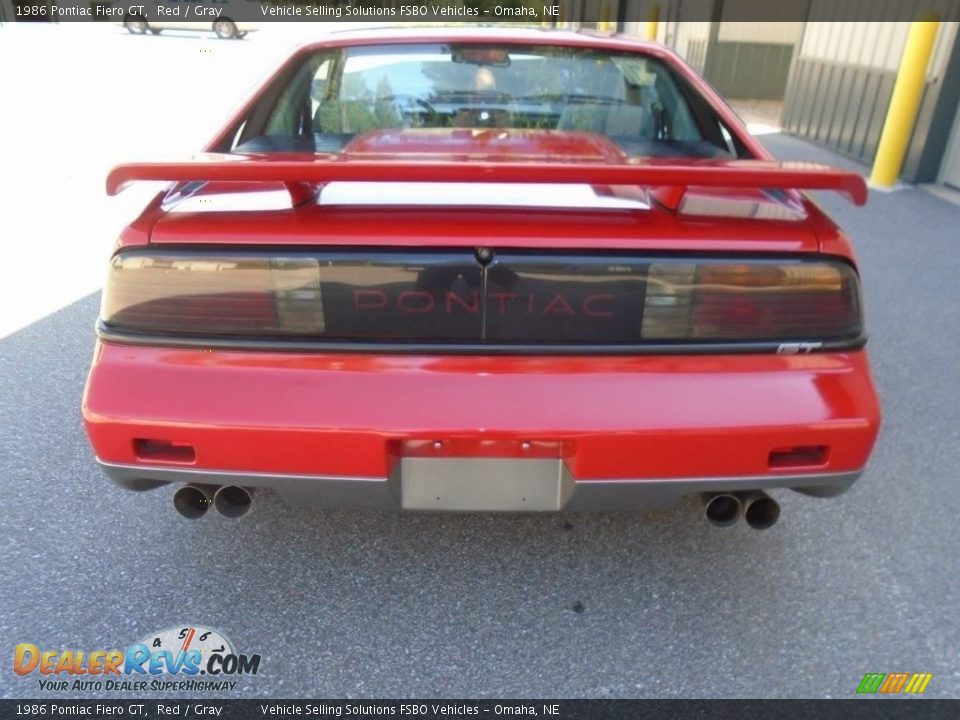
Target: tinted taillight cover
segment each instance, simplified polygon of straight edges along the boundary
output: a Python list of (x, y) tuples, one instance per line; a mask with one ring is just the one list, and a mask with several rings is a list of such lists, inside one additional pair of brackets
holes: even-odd
[(821, 256), (732, 258), (706, 256), (499, 250), (490, 259), (478, 260), (474, 249), (381, 251), (349, 248), (307, 252), (147, 250), (123, 251), (112, 259), (100, 317), (102, 334), (221, 341), (289, 341), (325, 343), (426, 344), (517, 348), (549, 346), (574, 348), (607, 347), (642, 350), (657, 346), (691, 346), (802, 341), (852, 344), (863, 337), (857, 272), (845, 261)]

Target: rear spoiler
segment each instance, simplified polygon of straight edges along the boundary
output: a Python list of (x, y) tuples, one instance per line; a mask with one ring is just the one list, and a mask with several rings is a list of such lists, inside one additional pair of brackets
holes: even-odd
[(185, 162), (134, 163), (116, 166), (108, 174), (106, 186), (108, 195), (116, 195), (133, 181), (206, 182), (277, 182), (286, 185), (295, 206), (311, 200), (321, 184), (336, 181), (482, 183), (561, 183), (603, 185), (632, 185), (649, 187), (659, 203), (673, 210), (677, 209), (688, 187), (708, 187), (813, 190), (829, 190), (842, 193), (857, 205), (865, 205), (867, 198), (867, 185), (860, 174), (817, 164), (758, 160), (696, 161), (689, 164), (659, 164), (629, 159), (618, 162), (501, 162), (482, 160), (455, 161), (391, 156), (387, 159), (357, 159), (342, 155), (319, 156), (316, 160), (263, 159), (224, 154), (207, 154)]

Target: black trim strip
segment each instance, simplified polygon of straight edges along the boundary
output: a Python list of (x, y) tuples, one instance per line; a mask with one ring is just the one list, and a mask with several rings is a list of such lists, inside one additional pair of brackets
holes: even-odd
[[(95, 332), (100, 340), (112, 343), (143, 346), (230, 349), (275, 352), (312, 352), (335, 353), (457, 355), (562, 356), (572, 355), (587, 356), (663, 355), (744, 354), (778, 354), (778, 347), (795, 343), (812, 343), (810, 339), (779, 339), (774, 341), (694, 343), (690, 342), (598, 345), (578, 344), (533, 344), (421, 343), (291, 340), (231, 336), (219, 338), (144, 334), (113, 330), (98, 319)], [(811, 352), (838, 352), (860, 350), (866, 345), (868, 335), (864, 333), (854, 339), (823, 340), (821, 346)]]

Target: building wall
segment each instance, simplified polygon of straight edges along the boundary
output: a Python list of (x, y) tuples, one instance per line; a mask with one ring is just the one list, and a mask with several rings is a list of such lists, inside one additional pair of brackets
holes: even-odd
[(805, 23), (793, 21), (759, 22), (729, 19), (739, 14), (733, 11), (737, 8), (728, 1), (724, 3), (721, 22), (718, 32), (718, 41), (722, 43), (762, 43), (786, 45), (793, 45), (799, 42), (802, 37)]
[[(755, 10), (755, 0), (686, 0), (682, 3), (665, 3), (670, 22), (666, 23), (660, 38), (664, 43), (672, 47), (726, 97), (745, 99), (783, 99), (794, 51), (803, 33), (804, 22), (771, 20), (763, 22), (749, 21), (751, 7)], [(783, 4), (783, 17), (797, 17), (796, 5)], [(683, 19), (694, 17), (699, 20)]]
[[(815, 17), (829, 17), (833, 11), (837, 20), (807, 23), (787, 84), (782, 120), (783, 127), (794, 134), (816, 141), (869, 164), (875, 155), (909, 28), (909, 22), (856, 21), (857, 13), (876, 12), (876, 5), (862, 0), (858, 7), (837, 9), (834, 0), (812, 0), (811, 11)], [(905, 175), (910, 180), (929, 173), (920, 162), (927, 130), (940, 98), (944, 76), (953, 53), (957, 36), (957, 22), (942, 23), (927, 74), (927, 85)], [(960, 0), (941, 0), (932, 6), (941, 5), (944, 16), (957, 11)], [(924, 2), (927, 9), (932, 3)]]
[(703, 74), (706, 59), (711, 23), (707, 22), (677, 22), (674, 30), (672, 48), (694, 69), (699, 73)]
[(955, 113), (954, 119), (942, 166), (938, 172), (938, 181), (960, 190), (960, 106)]
[(745, 99), (783, 99), (795, 46), (801, 39), (804, 23), (786, 19), (796, 17), (801, 4), (807, 0), (794, 0), (788, 3), (773, 4), (766, 21), (758, 22), (750, 20), (756, 13), (756, 0), (723, 0), (714, 42), (711, 46), (705, 76), (725, 97)]

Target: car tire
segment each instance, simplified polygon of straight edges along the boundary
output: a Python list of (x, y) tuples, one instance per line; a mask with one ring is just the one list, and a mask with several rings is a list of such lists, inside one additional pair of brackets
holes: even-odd
[(217, 37), (221, 39), (237, 39), (240, 37), (238, 29), (236, 25), (232, 20), (226, 19), (219, 19), (214, 22), (212, 28)]
[(140, 16), (127, 16), (124, 21), (124, 27), (132, 34), (142, 35), (151, 30), (149, 24), (145, 18)]

